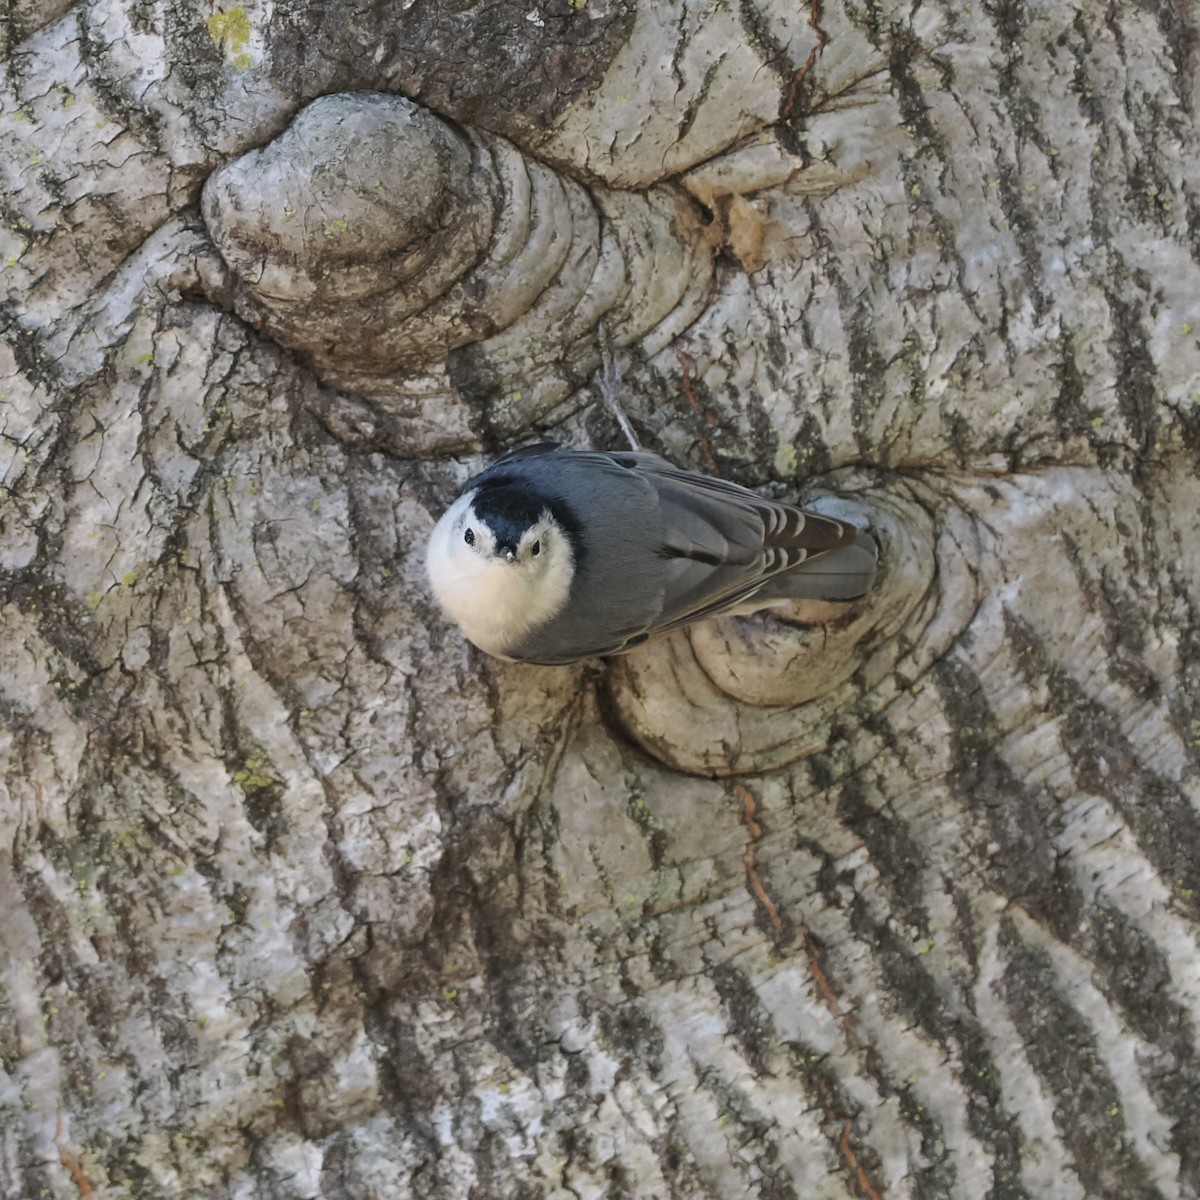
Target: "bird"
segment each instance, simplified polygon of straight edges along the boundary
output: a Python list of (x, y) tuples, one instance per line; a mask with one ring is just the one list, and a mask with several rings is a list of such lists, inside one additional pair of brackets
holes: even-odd
[(651, 452), (578, 450), (541, 442), (509, 451), (469, 481), (432, 530), (426, 553), (427, 576), (435, 598), (475, 647), (497, 658), (543, 665), (563, 665), (590, 658), (622, 654), (662, 634), (722, 613), (743, 613), (797, 599), (854, 600), (868, 592), (876, 572), (877, 548), (872, 535), (841, 519), (773, 501), (737, 484), (677, 467)]

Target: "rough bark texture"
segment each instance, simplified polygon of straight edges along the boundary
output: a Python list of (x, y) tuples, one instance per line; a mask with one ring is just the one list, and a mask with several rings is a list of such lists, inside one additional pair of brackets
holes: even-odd
[[(233, 7), (19, 0), (3, 17), (0, 458), (0, 1196), (77, 1197), (874, 1200), (1200, 1197), (1200, 170), (1195, 11), (1183, 2), (792, 5), (752, 2), (272, 4)], [(430, 606), (421, 561), (431, 523), (484, 454), (531, 434), (617, 445), (615, 427), (585, 388), (603, 318), (625, 348), (629, 408), (646, 443), (684, 465), (867, 514), (884, 547), (881, 586), (865, 606), (705, 626), (611, 664), (541, 670), (477, 655)], [(382, 310), (393, 342), (351, 341)]]

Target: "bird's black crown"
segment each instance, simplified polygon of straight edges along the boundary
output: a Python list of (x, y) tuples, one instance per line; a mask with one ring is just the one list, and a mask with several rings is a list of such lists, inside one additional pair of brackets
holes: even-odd
[(500, 485), (480, 487), (472, 503), (475, 513), (490, 529), (495, 539), (497, 549), (515, 552), (523, 535), (549, 512), (549, 505), (518, 487)]
[(571, 545), (576, 565), (581, 564), (586, 554), (581, 523), (574, 508), (559, 496), (532, 494), (528, 481), (512, 475), (499, 473), (483, 480), (472, 501), (475, 514), (485, 522), (495, 537), (498, 549), (515, 551), (523, 535), (534, 525), (548, 515), (553, 517)]

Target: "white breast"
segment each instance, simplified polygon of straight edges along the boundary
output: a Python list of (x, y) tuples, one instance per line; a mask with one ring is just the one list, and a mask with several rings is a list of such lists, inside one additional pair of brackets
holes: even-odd
[(470, 505), (470, 494), (460, 497), (437, 523), (430, 539), (426, 560), (427, 573), (435, 596), (447, 614), (458, 623), (467, 639), (487, 653), (502, 658), (531, 632), (550, 620), (561, 610), (568, 597), (573, 568), (565, 541), (555, 548), (565, 552), (535, 569), (527, 564), (509, 563), (470, 548), (463, 540), (463, 520)]

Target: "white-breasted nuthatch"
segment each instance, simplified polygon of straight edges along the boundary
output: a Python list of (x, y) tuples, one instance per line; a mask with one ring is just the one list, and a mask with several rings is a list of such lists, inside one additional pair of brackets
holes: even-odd
[(797, 599), (852, 600), (864, 594), (873, 580), (877, 555), (874, 539), (847, 521), (771, 501), (731, 482), (679, 469), (652, 453), (575, 451), (542, 442), (507, 453), (474, 478), (435, 526), (427, 549), (427, 572), (436, 598), (473, 644), (496, 657), (550, 665), (624, 652), (654, 636), (721, 613), (751, 611)]

